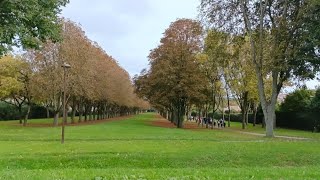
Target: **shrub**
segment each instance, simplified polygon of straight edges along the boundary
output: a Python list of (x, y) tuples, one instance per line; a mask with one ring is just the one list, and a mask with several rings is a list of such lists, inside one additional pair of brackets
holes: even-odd
[[(12, 105), (2, 102), (0, 102), (0, 121), (9, 120), (15, 120), (19, 119), (19, 113), (16, 107)], [(31, 119), (42, 118), (46, 118), (47, 116), (46, 109), (42, 106), (37, 105), (33, 105), (30, 112), (29, 117)], [(23, 106), (22, 111), (22, 115), (24, 116), (26, 112), (27, 108), (28, 107)], [(52, 114), (49, 116), (52, 117)]]

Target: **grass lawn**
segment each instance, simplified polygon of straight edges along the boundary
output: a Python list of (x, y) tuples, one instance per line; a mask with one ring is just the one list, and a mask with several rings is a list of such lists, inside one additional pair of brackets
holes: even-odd
[[(320, 134), (314, 134), (307, 132), (280, 129), (276, 134), (311, 138), (307, 140), (291, 140), (278, 138), (272, 139), (227, 130), (193, 130), (157, 127), (151, 125), (151, 121), (157, 118), (155, 114), (149, 113), (135, 116), (125, 120), (109, 122), (91, 125), (66, 127), (66, 144), (60, 145), (60, 127), (23, 127), (15, 125), (18, 121), (0, 122), (0, 180), (5, 179), (95, 179), (99, 180), (106, 179), (320, 179)], [(264, 132), (258, 128), (245, 131), (258, 132)], [(38, 123), (43, 120), (31, 120), (30, 123)], [(233, 130), (238, 128), (236, 123)]]

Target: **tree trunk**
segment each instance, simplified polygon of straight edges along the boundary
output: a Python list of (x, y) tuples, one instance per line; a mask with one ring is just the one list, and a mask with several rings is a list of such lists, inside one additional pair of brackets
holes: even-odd
[(267, 120), (265, 120), (266, 126), (266, 136), (269, 137), (274, 137), (273, 126), (274, 113), (271, 111), (269, 111), (267, 115)]
[(22, 105), (20, 105), (18, 106), (19, 118), (19, 123), (22, 124), (23, 124), (22, 117)]
[(197, 117), (198, 120), (197, 121), (199, 127), (201, 120), (201, 108), (199, 106), (198, 113), (198, 119)]
[(245, 129), (246, 127), (245, 123), (246, 119), (245, 112), (243, 109), (242, 114), (242, 129)]
[(175, 114), (173, 108), (171, 111), (170, 119), (171, 123), (175, 123)]
[(247, 120), (248, 106), (248, 91), (246, 91), (246, 93), (245, 91), (243, 95), (242, 110), (242, 129), (245, 129), (247, 124)]
[(93, 117), (92, 115), (93, 115), (91, 108), (90, 107), (89, 114), (89, 121), (92, 121)]
[(82, 122), (82, 111), (79, 111), (79, 115), (78, 120), (79, 123)]
[(254, 105), (253, 116), (253, 126), (257, 125), (256, 124), (257, 112), (257, 107), (258, 106)]
[(227, 88), (226, 87), (227, 91), (227, 99), (228, 113), (228, 127), (230, 127), (230, 118), (231, 114), (230, 101), (229, 93)]
[(53, 124), (54, 126), (58, 126), (59, 112), (60, 111), (57, 112), (56, 110), (54, 113), (54, 120)]
[(49, 107), (46, 107), (46, 114), (47, 118), (50, 118), (50, 114)]
[(96, 107), (94, 106), (92, 113), (92, 118), (94, 122), (96, 119)]
[(180, 102), (177, 109), (178, 109), (177, 114), (177, 128), (183, 128), (183, 123), (185, 111), (185, 106), (183, 102)]
[(249, 107), (247, 107), (246, 114), (246, 126), (248, 126), (248, 122), (249, 118), (248, 115), (249, 117)]
[(224, 104), (223, 98), (221, 98), (222, 104), (222, 112), (223, 122), (225, 122), (225, 117)]
[(75, 107), (72, 107), (71, 118), (71, 124), (74, 124), (75, 122), (75, 117), (76, 111)]
[(84, 114), (84, 122), (87, 122), (88, 120), (88, 115), (86, 111)]
[(27, 125), (27, 121), (31, 110), (31, 106), (29, 103), (26, 114), (24, 119), (23, 126), (26, 126)]
[[(273, 129), (275, 114), (275, 107), (277, 99), (278, 94), (277, 93), (277, 86), (278, 74), (275, 70), (274, 72), (273, 70), (272, 75), (273, 80), (272, 85), (272, 93), (271, 100), (269, 103), (267, 102), (265, 97), (260, 99), (264, 115), (265, 119), (266, 131), (266, 136), (269, 137), (274, 137)], [(261, 94), (261, 90), (265, 89), (260, 87), (259, 90), (259, 94)], [(258, 84), (262, 85), (260, 83), (263, 82), (263, 81), (260, 80), (261, 81)]]

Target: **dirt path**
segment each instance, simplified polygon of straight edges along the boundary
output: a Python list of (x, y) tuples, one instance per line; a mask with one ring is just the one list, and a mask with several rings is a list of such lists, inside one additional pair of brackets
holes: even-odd
[[(151, 124), (151, 125), (160, 127), (169, 128), (176, 128), (176, 126), (172, 123), (166, 119), (165, 119), (159, 115), (156, 115), (156, 120), (152, 121)], [(211, 129), (212, 128), (207, 128), (200, 126), (198, 126), (195, 122), (185, 121), (184, 124), (184, 129), (195, 130), (199, 131)], [(234, 132), (238, 133), (251, 135), (264, 137), (266, 135), (264, 134), (251, 132), (247, 132), (233, 129), (225, 128), (221, 128), (215, 127), (212, 129), (218, 130), (222, 130), (227, 131)], [(291, 140), (310, 140), (310, 138), (299, 137), (289, 136), (284, 136), (276, 135), (275, 138), (279, 138)]]

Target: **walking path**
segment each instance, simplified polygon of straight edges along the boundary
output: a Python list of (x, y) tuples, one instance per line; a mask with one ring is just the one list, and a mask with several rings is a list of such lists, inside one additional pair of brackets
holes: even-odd
[[(287, 136), (276, 135), (276, 136), (274, 137), (279, 138), (294, 140), (310, 140), (310, 138), (301, 137)], [(258, 136), (265, 136), (265, 134), (258, 133), (248, 132), (234, 130), (230, 130), (228, 131), (238, 132), (244, 134), (246, 134)]]
[[(168, 128), (175, 128), (176, 126), (171, 123), (167, 120), (159, 116), (156, 116), (157, 119), (151, 122), (152, 125), (157, 126)], [(194, 122), (186, 121), (184, 125), (184, 129), (195, 130), (200, 130), (211, 129), (211, 127), (207, 128), (203, 128), (201, 125), (199, 126), (195, 123)], [(261, 133), (247, 132), (233, 129), (225, 128), (221, 129), (221, 128), (214, 127), (213, 129), (225, 130), (227, 131), (239, 133), (251, 135), (257, 136), (261, 136), (262, 137), (266, 135)], [(291, 140), (311, 140), (310, 138), (300, 137), (288, 136), (276, 135), (275, 138), (279, 138)]]

